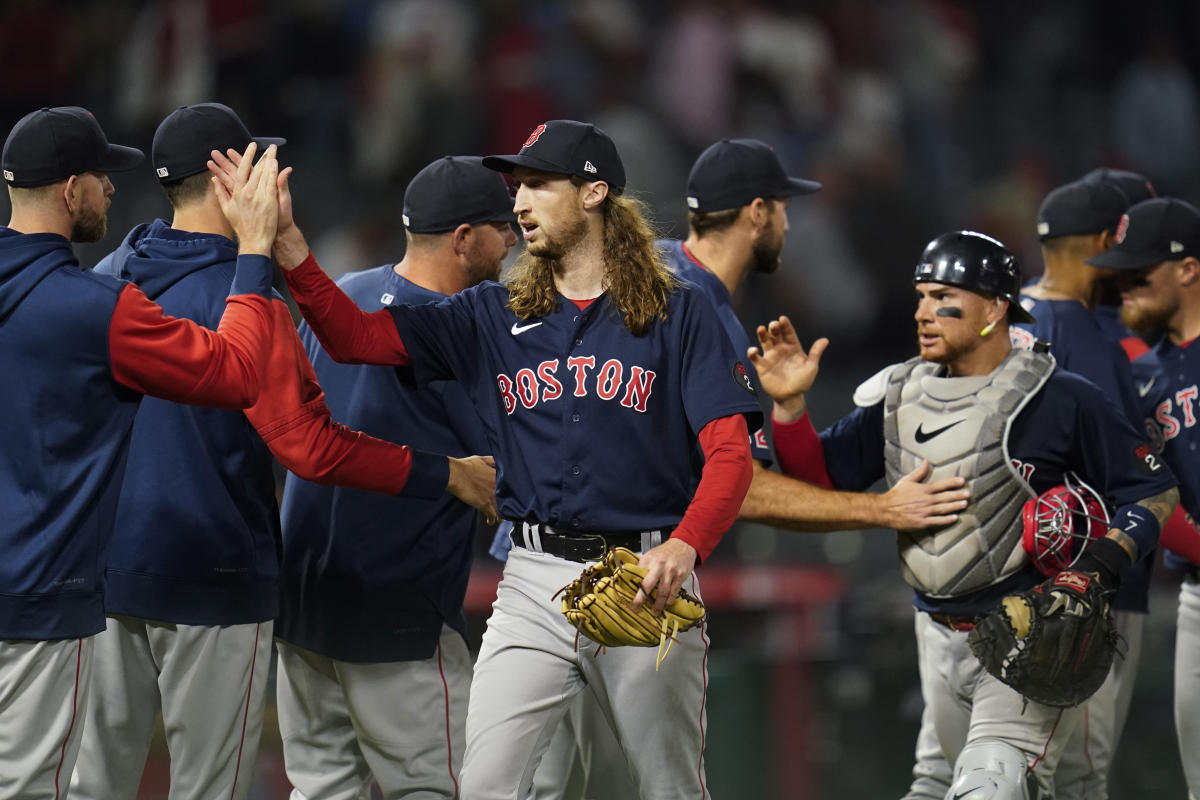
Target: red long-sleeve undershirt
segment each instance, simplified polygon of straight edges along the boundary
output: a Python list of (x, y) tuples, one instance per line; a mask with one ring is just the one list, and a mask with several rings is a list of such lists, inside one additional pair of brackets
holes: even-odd
[[(335, 422), (324, 400), (324, 394), (298, 335), (287, 306), (279, 299), (272, 303), (274, 318), (274, 334), (262, 391), (256, 404), (244, 412), (281, 464), (301, 478), (321, 484), (333, 484), (389, 494), (398, 494), (405, 489), (410, 477), (428, 487), (409, 486), (405, 494), (440, 495), (448, 479), (446, 458), (429, 455), (430, 464), (424, 463), (425, 454), (417, 454), (408, 447), (378, 439)], [(414, 459), (420, 462), (414, 472)]]
[(793, 422), (785, 423), (772, 418), (772, 427), (777, 460), (784, 474), (824, 488), (833, 488), (833, 484), (827, 472), (821, 442), (807, 412)]
[(744, 415), (737, 414), (712, 420), (700, 431), (698, 439), (705, 457), (705, 463), (694, 497), (671, 536), (687, 543), (697, 551), (699, 561), (706, 560), (737, 517), (753, 477), (752, 460), (748, 442), (748, 429)]
[(364, 311), (352, 300), (326, 275), (310, 252), (303, 262), (294, 269), (284, 271), (285, 279), (295, 301), (315, 334), (330, 357), (339, 362), (402, 366), (409, 364), (409, 356), (390, 312), (386, 308), (370, 313)]
[(111, 370), (116, 381), (138, 392), (178, 402), (237, 409), (248, 407), (256, 402), (260, 391), (262, 367), (266, 362), (271, 338), (270, 300), (254, 293), (230, 296), (217, 331), (212, 331), (187, 320), (168, 316), (139, 289), (131, 284), (123, 288), (118, 298), (109, 325), (109, 347)]

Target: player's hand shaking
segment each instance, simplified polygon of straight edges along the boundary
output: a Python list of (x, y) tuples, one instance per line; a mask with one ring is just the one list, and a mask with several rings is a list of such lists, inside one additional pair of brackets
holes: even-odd
[(645, 552), (638, 565), (647, 569), (647, 574), (632, 604), (634, 610), (640, 609), (657, 589), (652, 608), (656, 615), (661, 615), (670, 600), (677, 595), (684, 582), (694, 569), (698, 552), (690, 545), (679, 539), (670, 538), (661, 544)]
[(806, 406), (804, 394), (811, 389), (819, 370), (820, 357), (830, 341), (826, 338), (816, 339), (808, 352), (804, 350), (788, 317), (782, 316), (764, 326), (757, 326), (758, 348), (750, 348), (746, 354), (757, 372), (760, 384), (776, 403), (774, 417), (780, 422), (791, 422), (803, 415)]
[(450, 469), (447, 490), (464, 502), (482, 512), (488, 525), (499, 523), (499, 518), (495, 498), (495, 462), (491, 456), (472, 456), (464, 458), (448, 458)]

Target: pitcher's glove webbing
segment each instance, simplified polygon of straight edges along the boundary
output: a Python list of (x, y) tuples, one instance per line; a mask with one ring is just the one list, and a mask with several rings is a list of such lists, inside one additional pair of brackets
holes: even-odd
[(562, 611), (570, 623), (587, 637), (606, 647), (631, 645), (660, 647), (657, 664), (661, 665), (678, 633), (688, 630), (704, 620), (707, 611), (700, 600), (683, 589), (667, 605), (661, 616), (654, 614), (652, 607), (657, 589), (637, 612), (633, 610), (632, 603), (647, 573), (645, 568), (638, 566), (639, 557), (633, 552), (621, 546), (609, 550), (601, 561), (587, 566), (576, 580), (559, 591), (555, 596), (562, 595)]

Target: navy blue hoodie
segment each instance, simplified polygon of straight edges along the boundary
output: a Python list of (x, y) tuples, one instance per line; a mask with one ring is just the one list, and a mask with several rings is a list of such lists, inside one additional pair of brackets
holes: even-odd
[(102, 564), (109, 544), (128, 448), (128, 435), (141, 395), (114, 381), (109, 360), (109, 324), (124, 282), (80, 269), (67, 239), (57, 234), (23, 234), (0, 226), (0, 372), (6, 380), (0, 432), (0, 639), (63, 639), (90, 635), (104, 629)]
[[(116, 529), (108, 564), (105, 612), (184, 624), (213, 625), (260, 622), (277, 614), (279, 526), (270, 452), (242, 411), (202, 408), (146, 397), (133, 425), (129, 460), (116, 511)], [(163, 219), (134, 227), (117, 250), (96, 265), (96, 271), (133, 281), (170, 315), (189, 319), (215, 331), (223, 314), (237, 258), (236, 244), (223, 236), (175, 231)]]

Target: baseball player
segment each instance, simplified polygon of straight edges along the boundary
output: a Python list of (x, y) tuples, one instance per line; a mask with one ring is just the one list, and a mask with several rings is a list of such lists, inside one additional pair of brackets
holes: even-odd
[(886, 369), (859, 387), (855, 395), (857, 410), (817, 436), (806, 416), (805, 394), (815, 377), (824, 341), (805, 354), (786, 317), (758, 329), (761, 353), (751, 352), (765, 390), (773, 396), (776, 445), (782, 465), (816, 461), (838, 488), (863, 488), (882, 476), (894, 482), (905, 466), (925, 457), (936, 465), (932, 476), (962, 472), (975, 492), (959, 522), (930, 533), (900, 531), (898, 541), (905, 579), (915, 590), (921, 680), (937, 739), (955, 774), (945, 797), (1023, 798), (1052, 796), (1054, 773), (1081, 709), (1060, 709), (1028, 700), (985, 671), (966, 644), (975, 616), (998, 605), (1001, 599), (1043, 582), (1022, 548), (1020, 512), (1025, 500), (1058, 485), (1072, 472), (1100, 491), (1116, 510), (1107, 536), (1092, 541), (1073, 568), (1096, 575), (1102, 586), (1114, 591), (1126, 566), (1153, 550), (1160, 527), (1174, 508), (1177, 495), (1172, 477), (1121, 414), (1090, 382), (1059, 369), (1048, 354), (1011, 347), (1009, 323), (1033, 321), (1018, 303), (1019, 274), (1014, 257), (1001, 243), (980, 234), (962, 231), (945, 234), (930, 242), (915, 272), (920, 357)]
[[(777, 155), (767, 143), (752, 139), (726, 139), (713, 144), (700, 154), (690, 171), (686, 191), (690, 235), (686, 240), (661, 240), (657, 243), (669, 268), (708, 297), (736, 352), (745, 352), (751, 343), (733, 307), (732, 296), (750, 273), (771, 274), (777, 271), (788, 228), (787, 209), (791, 196), (811, 194), (820, 188), (820, 183), (788, 176)], [(774, 457), (764, 429), (753, 431), (750, 444), (754, 460), (753, 478), (738, 518), (796, 530), (868, 527), (918, 528), (951, 523), (957, 519), (953, 512), (967, 505), (963, 478), (951, 477), (942, 481), (922, 482), (930, 466), (923, 464), (884, 494), (865, 494), (831, 491), (769, 470)], [(570, 721), (581, 751), (580, 771), (587, 775), (591, 797), (630, 797), (632, 792), (612, 782), (625, 772), (604, 758), (604, 743), (611, 737), (599, 716), (573, 707)], [(568, 760), (546, 758), (537, 778), (550, 786), (565, 782), (547, 777), (548, 767)], [(769, 409), (769, 397), (759, 394), (760, 404)], [(603, 769), (588, 769), (592, 764), (603, 765)], [(757, 389), (757, 379), (751, 368), (751, 377)]]
[(1200, 210), (1176, 198), (1159, 197), (1138, 203), (1128, 210), (1119, 227), (1114, 247), (1088, 260), (1096, 267), (1118, 271), (1117, 283), (1123, 300), (1121, 320), (1138, 333), (1166, 335), (1146, 354), (1134, 363), (1138, 389), (1160, 425), (1165, 442), (1163, 456), (1180, 480), (1181, 505), (1191, 518), (1185, 529), (1164, 528), (1165, 563), (1184, 572), (1179, 599), (1175, 663), (1175, 715), (1177, 738), (1190, 797), (1200, 797), (1200, 726), (1197, 715), (1200, 692), (1200, 563), (1200, 537), (1193, 523), (1200, 511), (1200, 480), (1196, 454), (1200, 444), (1194, 407), (1200, 366), (1192, 343), (1200, 333)]
[[(1039, 208), (1037, 227), (1045, 268), (1041, 277), (1021, 290), (1020, 303), (1036, 321), (1015, 323), (1009, 329), (1014, 347), (1032, 349), (1037, 341), (1046, 342), (1058, 366), (1090, 380), (1118, 405), (1126, 418), (1139, 430), (1154, 424), (1141, 413), (1126, 352), (1110, 335), (1095, 314), (1100, 284), (1110, 273), (1085, 263), (1087, 259), (1109, 248), (1129, 200), (1125, 190), (1105, 173), (1096, 171), (1081, 179), (1058, 187), (1049, 193)], [(1105, 800), (1109, 765), (1126, 718), (1140, 654), (1143, 624), (1148, 608), (1149, 572), (1154, 559), (1142, 559), (1122, 576), (1121, 587), (1113, 601), (1117, 629), (1127, 646), (1123, 659), (1118, 659), (1103, 687), (1085, 703), (1084, 720), (1067, 746), (1055, 776), (1056, 797), (1060, 800)], [(950, 766), (941, 757), (928, 716), (923, 715), (913, 782), (905, 800), (943, 797), (951, 779)], [(1130, 178), (1130, 192), (1147, 183)]]
[[(472, 660), (466, 646), (463, 607), (477, 517), (472, 508), (454, 499), (388, 498), (351, 489), (319, 486), (290, 473), (283, 494), (282, 606), (277, 624), (279, 720), (286, 770), (298, 796), (314, 800), (362, 797), (375, 779), (385, 797), (457, 797)], [(347, 275), (338, 284), (363, 310), (436, 302), (485, 280), (498, 280), (507, 249), (516, 243), (512, 199), (502, 178), (475, 157), (444, 157), (424, 167), (406, 188), (403, 210), (407, 247), (402, 261)], [(452, 381), (436, 381), (420, 391), (398, 379), (393, 367), (336, 364), (323, 350), (306, 324), (300, 334), (337, 417), (370, 433), (437, 452), (466, 455), (487, 450), (486, 432), (464, 389)]]
[(680, 635), (661, 672), (655, 673), (656, 654), (647, 648), (601, 648), (578, 637), (551, 597), (610, 546), (636, 549), (648, 574), (634, 602), (660, 611), (684, 583), (699, 590), (692, 568), (711, 552), (738, 512), (751, 476), (747, 421), (756, 427), (760, 417), (752, 386), (705, 299), (679, 283), (660, 261), (638, 204), (624, 195), (625, 172), (612, 139), (589, 123), (554, 119), (535, 128), (517, 155), (488, 157), (483, 164), (513, 174), (516, 213), (528, 248), (505, 285), (486, 282), (436, 304), (363, 312), (321, 272), (301, 236), (281, 236), (274, 250), (299, 306), (328, 353), (340, 360), (411, 365), (419, 382), (457, 377), (485, 421), (496, 462), (500, 513), (515, 524), (511, 551), (474, 670), (460, 794), (468, 800), (523, 796), (571, 697), (586, 686), (615, 730), (643, 798), (699, 797), (706, 793), (703, 761), (706, 633), (702, 625)]
[(90, 687), (95, 635), (104, 629), (104, 574), (135, 413), (144, 394), (233, 409), (254, 404), (271, 339), (269, 248), (277, 230), (276, 163), (272, 147), (251, 170), (252, 148), (222, 205), (239, 240), (235, 268), (225, 274), (226, 302), (216, 332), (166, 315), (133, 284), (80, 269), (70, 243), (99, 241), (105, 233), (107, 208), (114, 190), (107, 173), (135, 168), (145, 158), (140, 150), (110, 144), (95, 118), (82, 107), (41, 108), (23, 117), (8, 134), (0, 160), (13, 211), (7, 227), (0, 227), (0, 364), (18, 385), (6, 395), (5, 413), (0, 416), (0, 500), (2, 559), (0, 563), (0, 798), (58, 798), (64, 795), (77, 756)]
[[(274, 327), (264, 386), (256, 403), (244, 411), (201, 410), (163, 400), (146, 399), (136, 414), (124, 482), (120, 492), (105, 595), (108, 628), (96, 638), (93, 693), (70, 795), (76, 798), (135, 798), (155, 722), (161, 709), (171, 759), (172, 798), (245, 797), (249, 790), (261, 729), (279, 589), (279, 513), (275, 498), (272, 453), (288, 468), (313, 480), (432, 500), (443, 496), (447, 460), (369, 437), (333, 423), (284, 301), (276, 296), (272, 303)], [(177, 108), (160, 123), (153, 140), (152, 163), (173, 209), (173, 218), (136, 226), (116, 251), (97, 264), (96, 271), (132, 281), (173, 315), (212, 327), (219, 319), (236, 249), (206, 164), (211, 150), (284, 144), (282, 139), (253, 139), (232, 108), (213, 102)]]

